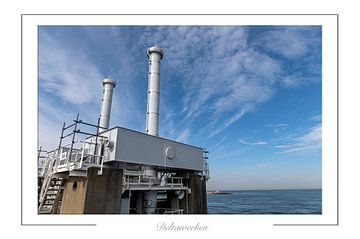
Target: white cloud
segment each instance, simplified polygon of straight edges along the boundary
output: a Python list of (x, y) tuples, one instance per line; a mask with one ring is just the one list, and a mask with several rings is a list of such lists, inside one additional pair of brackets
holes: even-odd
[(183, 143), (187, 142), (188, 139), (191, 134), (191, 131), (187, 128), (183, 130), (182, 130), (179, 135), (175, 140), (176, 141), (181, 142), (185, 142)]
[(228, 88), (228, 94), (218, 97), (215, 102), (213, 107), (216, 113), (219, 113), (233, 110), (239, 108), (239, 106), (244, 106), (245, 104), (250, 105), (255, 105), (269, 100), (274, 93), (274, 89), (268, 86), (252, 82), (238, 81), (234, 80)]
[[(153, 44), (154, 37), (159, 46), (163, 48), (167, 66), (169, 71), (176, 72), (181, 80), (181, 90), (184, 95), (181, 109), (179, 113), (183, 114), (178, 125), (182, 128), (186, 128), (204, 114), (210, 114), (211, 122), (204, 125), (209, 127), (206, 132), (211, 132), (210, 137), (220, 133), (247, 113), (257, 108), (259, 104), (269, 101), (276, 93), (276, 88), (280, 85), (287, 87), (297, 87), (302, 85), (304, 81), (310, 82), (309, 76), (295, 74), (297, 70), (288, 74), (288, 66), (284, 67), (284, 62), (268, 53), (277, 53), (289, 59), (293, 59), (306, 56), (314, 46), (312, 29), (304, 27), (277, 27), (266, 31), (263, 35), (249, 41), (249, 28), (236, 26), (206, 26), (198, 27), (192, 26), (162, 27), (149, 27), (145, 28), (140, 39), (149, 45)], [(298, 67), (310, 67), (310, 63), (304, 66), (300, 63)], [(314, 65), (314, 72), (320, 72)], [(267, 51), (263, 51), (265, 47)]]
[(283, 77), (280, 82), (281, 82), (282, 86), (286, 87), (287, 88), (293, 88), (298, 87), (303, 85), (307, 85), (313, 82), (320, 81), (321, 79), (321, 77), (314, 77), (313, 75), (309, 76), (304, 76), (303, 73), (298, 72), (296, 73), (290, 74)]
[(238, 140), (241, 144), (248, 145), (264, 145), (268, 144), (267, 142), (263, 141), (253, 141), (251, 142), (243, 140), (245, 139), (240, 139)]
[(301, 152), (303, 153), (317, 151), (321, 150), (322, 146), (322, 128), (321, 124), (320, 124), (315, 127), (311, 128), (308, 132), (300, 136), (293, 138), (293, 142), (286, 145), (281, 145), (275, 146), (275, 148), (282, 149), (284, 149), (278, 152), (283, 154), (292, 153), (297, 153)]
[(264, 51), (276, 57), (280, 56), (282, 58), (292, 61), (290, 66), (286, 66), (287, 70), (280, 73), (280, 82), (283, 87), (291, 88), (311, 84), (314, 82), (319, 82), (321, 79), (321, 34), (319, 37), (320, 27), (316, 26), (308, 27), (304, 26), (294, 26), (292, 27), (279, 27), (272, 29), (270, 28), (266, 31), (264, 31), (258, 35), (256, 40), (252, 41), (251, 46)]
[(61, 124), (57, 124), (47, 118), (43, 117), (42, 116), (39, 120), (39, 137), (38, 141), (39, 143), (39, 147), (41, 146), (43, 150), (50, 151), (54, 149), (58, 146), (60, 139), (62, 125)]
[(224, 148), (220, 146), (224, 145), (223, 144), (228, 138), (228, 136), (226, 136), (222, 138), (215, 143), (216, 144), (211, 145), (211, 149), (212, 148), (216, 150), (219, 150), (219, 148)]
[[(74, 119), (76, 113), (80, 113), (80, 118), (86, 122), (96, 124), (99, 115), (102, 90), (102, 80), (108, 75), (103, 75), (101, 71), (107, 68), (105, 74), (112, 74), (117, 82), (113, 97), (110, 125), (119, 125), (136, 130), (143, 131), (145, 127), (146, 107), (146, 103), (142, 106), (143, 101), (136, 92), (138, 86), (134, 83), (137, 78), (136, 71), (137, 64), (134, 63), (134, 58), (124, 54), (124, 52), (131, 55), (134, 52), (127, 52), (125, 42), (113, 41), (105, 41), (110, 44), (117, 43), (115, 47), (104, 46), (104, 36), (107, 34), (98, 34), (101, 32), (105, 33), (110, 31), (112, 35), (107, 37), (116, 37), (114, 28), (92, 28), (80, 27), (85, 39), (75, 38), (82, 43), (74, 41), (70, 45), (67, 41), (71, 38), (63, 38), (57, 39), (57, 34), (64, 33), (62, 27), (51, 33), (46, 28), (40, 29), (39, 48), (39, 90), (53, 95), (51, 103), (45, 98), (39, 100), (39, 105), (40, 111), (38, 116), (44, 120), (39, 122), (39, 132), (40, 144), (47, 144), (47, 135), (51, 128), (57, 129), (61, 126), (63, 121), (70, 122)], [(112, 64), (107, 66), (100, 62), (101, 57), (116, 59), (111, 61)], [(88, 49), (86, 44), (92, 44), (97, 45), (98, 49)], [(59, 138), (60, 130), (53, 137)], [(118, 56), (120, 51), (122, 56), (118, 59), (113, 56)], [(65, 31), (66, 34), (72, 34), (69, 32)], [(146, 93), (146, 88), (144, 87), (144, 93)], [(107, 51), (111, 48), (111, 52)]]
[(71, 109), (59, 107), (41, 97), (39, 99), (39, 146), (41, 146), (47, 150), (52, 150), (58, 146), (60, 138), (62, 126), (64, 121), (68, 124), (73, 122), (71, 120), (75, 118), (76, 112), (70, 112)]
[[(154, 44), (155, 38), (157, 44), (164, 49), (164, 59), (162, 64), (166, 66), (166, 72), (178, 73), (179, 82), (162, 78), (162, 100), (167, 102), (173, 98), (164, 98), (166, 91), (172, 91), (175, 84), (182, 97), (177, 109), (172, 108), (164, 109), (165, 104), (161, 104), (161, 115), (166, 115), (170, 112), (177, 111), (177, 116), (163, 120), (161, 129), (166, 137), (188, 139), (186, 128), (192, 137), (201, 137), (199, 133), (206, 133), (212, 137), (222, 132), (249, 112), (256, 110), (259, 105), (270, 100), (276, 93), (277, 84), (282, 81), (286, 86), (286, 80), (293, 76), (284, 75), (283, 63), (270, 55), (258, 50), (254, 45), (249, 45), (249, 29), (245, 27), (234, 26), (170, 27), (155, 27), (151, 26), (142, 28), (141, 34), (133, 27), (122, 28), (117, 27), (102, 29), (104, 33), (109, 32), (110, 36), (119, 40), (110, 55), (120, 55), (115, 72), (119, 79), (115, 79), (118, 83), (114, 97), (111, 121), (115, 121), (123, 126), (142, 131), (145, 126), (146, 102), (143, 97), (146, 92), (146, 54), (138, 47), (145, 45), (149, 46)], [(78, 105), (88, 103), (95, 103), (99, 105), (101, 94), (101, 81), (103, 77), (98, 66), (93, 62), (85, 47), (69, 48), (57, 40), (53, 35), (47, 35), (44, 31), (41, 35), (40, 62), (40, 85), (42, 89), (59, 97), (65, 102), (69, 102)], [(276, 50), (277, 45), (271, 45), (269, 41), (279, 34), (289, 34), (289, 36), (277, 36), (284, 37), (280, 41), (290, 48), (280, 53), (290, 58), (304, 54), (304, 50), (309, 44), (299, 45), (295, 41), (297, 35), (302, 35), (301, 30), (295, 31), (284, 28), (278, 31), (271, 31), (265, 39), (270, 52)], [(86, 37), (89, 42), (103, 44), (105, 34), (99, 34), (98, 28), (86, 28)], [(191, 132), (191, 125), (205, 114), (210, 121), (202, 123), (203, 129)], [(139, 55), (144, 59), (145, 65), (141, 65), (137, 60)], [(133, 45), (128, 42), (137, 39), (137, 44)], [(139, 91), (139, 86), (144, 87), (144, 91)], [(100, 52), (102, 56), (111, 52)], [(259, 39), (253, 41), (259, 44)], [(143, 78), (144, 82), (138, 81)]]
[(313, 38), (308, 35), (310, 33), (307, 28), (301, 27), (293, 27), (291, 28), (278, 28), (274, 30), (267, 31), (260, 35), (257, 44), (261, 44), (264, 48), (274, 53), (279, 54), (285, 57), (290, 59), (302, 57), (308, 53), (311, 47), (312, 42)]
[[(252, 109), (250, 108), (243, 107), (245, 108), (238, 112), (230, 118), (226, 119), (226, 120), (222, 125), (217, 127), (216, 129), (212, 130), (209, 136), (210, 138), (218, 134), (222, 131), (224, 130), (236, 121), (242, 117), (249, 111)], [(212, 122), (209, 123), (212, 124)], [(206, 126), (205, 128), (207, 128)]]
[[(101, 84), (98, 84), (102, 81), (103, 76), (95, 63), (91, 62), (86, 52), (79, 48), (70, 48), (65, 46), (54, 37), (49, 35), (45, 31), (41, 31), (39, 39), (40, 42), (39, 47), (39, 85), (42, 89), (59, 97), (66, 102), (77, 104), (88, 103), (95, 99), (97, 99), (101, 92)], [(94, 87), (100, 89), (94, 91)]]
[(268, 124), (265, 126), (272, 128), (275, 133), (278, 133), (283, 130), (287, 129), (289, 125), (284, 123), (279, 123), (281, 124)]
[[(182, 78), (183, 91), (185, 95), (182, 110), (184, 114), (183, 123), (186, 127), (202, 114), (207, 113), (214, 114), (218, 117), (223, 118), (215, 128), (208, 130), (212, 131), (211, 136), (221, 132), (259, 104), (268, 101), (275, 92), (273, 85), (277, 80), (277, 76), (281, 70), (281, 64), (267, 55), (248, 47), (248, 34), (246, 27), (182, 27), (175, 28), (159, 27), (156, 31), (152, 27), (151, 32), (144, 31), (143, 39), (156, 37), (158, 43), (164, 50), (167, 63), (171, 70), (180, 74)], [(227, 117), (223, 117), (224, 112), (228, 112)]]
[(317, 121), (321, 121), (322, 119), (322, 115), (317, 115), (312, 117), (311, 116), (310, 120)]

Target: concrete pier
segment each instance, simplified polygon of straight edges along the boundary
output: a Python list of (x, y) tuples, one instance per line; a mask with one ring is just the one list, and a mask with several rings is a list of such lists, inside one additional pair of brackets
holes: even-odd
[(99, 168), (88, 168), (87, 177), (74, 177), (70, 176), (67, 181), (64, 192), (61, 211), (62, 214), (119, 214), (121, 207), (122, 182), (123, 170), (115, 168), (103, 168), (103, 175), (97, 175)]
[(189, 186), (191, 189), (191, 194), (189, 194), (188, 199), (188, 213), (191, 214), (207, 214), (207, 202), (206, 185), (206, 181), (204, 177), (197, 175), (190, 175), (189, 182)]

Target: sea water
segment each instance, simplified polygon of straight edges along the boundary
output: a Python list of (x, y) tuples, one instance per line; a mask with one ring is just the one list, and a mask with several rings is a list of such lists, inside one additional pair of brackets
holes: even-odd
[(211, 214), (322, 214), (322, 193), (321, 189), (311, 189), (309, 190), (252, 190), (230, 191), (223, 191), (230, 194), (207, 194), (208, 206), (208, 213)]

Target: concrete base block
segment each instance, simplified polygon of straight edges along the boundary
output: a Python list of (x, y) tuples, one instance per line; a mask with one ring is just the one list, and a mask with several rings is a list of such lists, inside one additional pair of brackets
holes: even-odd
[(97, 174), (99, 168), (88, 168), (87, 177), (76, 177), (70, 176), (67, 181), (64, 192), (61, 213), (64, 214), (119, 214), (121, 207), (122, 181), (123, 172), (122, 169), (112, 168), (104, 168), (102, 176)]

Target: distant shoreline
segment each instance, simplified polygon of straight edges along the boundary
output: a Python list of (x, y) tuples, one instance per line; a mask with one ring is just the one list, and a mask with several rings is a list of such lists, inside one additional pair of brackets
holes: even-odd
[(218, 191), (207, 191), (207, 194), (232, 194), (230, 192), (220, 191), (216, 190)]

